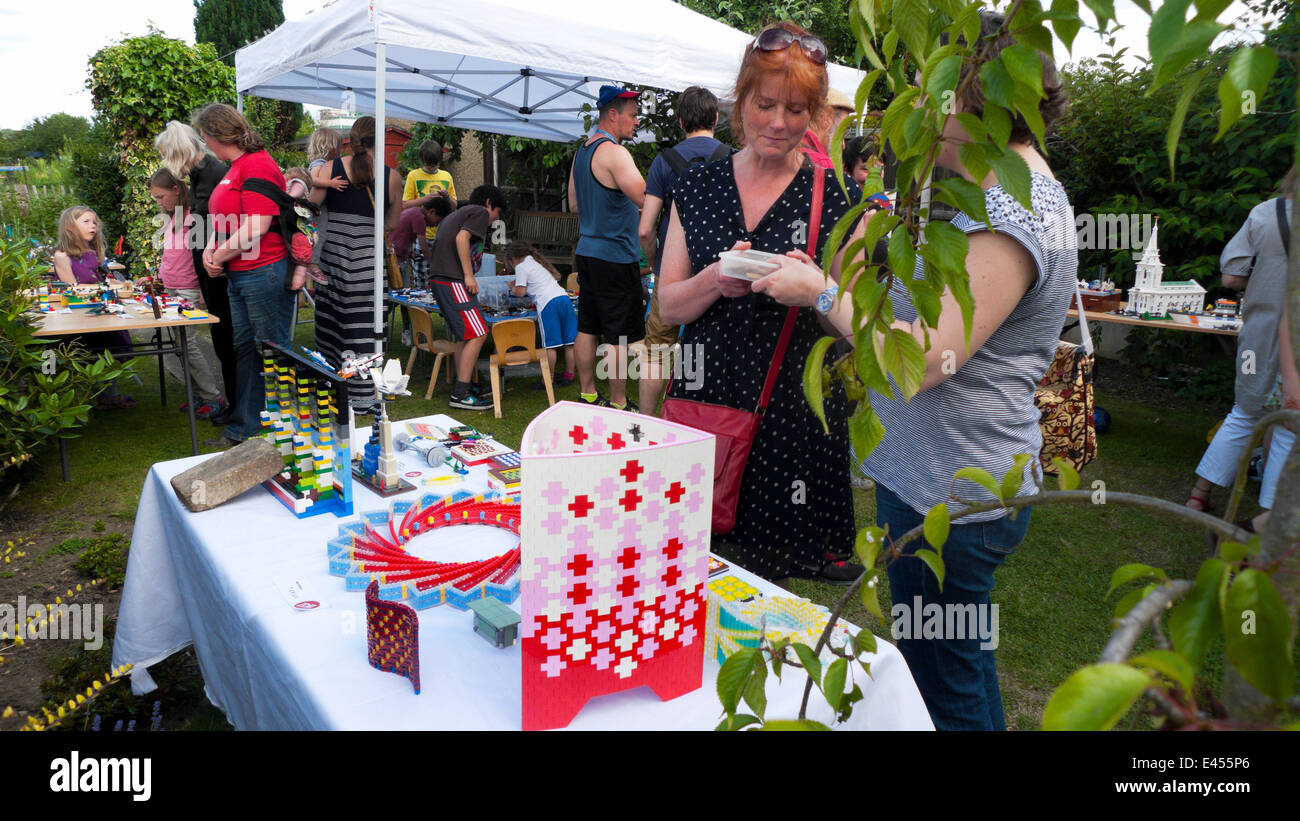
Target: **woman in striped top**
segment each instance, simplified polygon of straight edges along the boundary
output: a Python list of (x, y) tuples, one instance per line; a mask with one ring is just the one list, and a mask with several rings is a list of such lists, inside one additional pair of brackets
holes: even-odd
[[(1033, 390), (1053, 358), (1076, 278), (1077, 256), (1073, 213), (1066, 193), (1035, 146), (1029, 126), (1017, 115), (1008, 147), (1029, 166), (1033, 210), (1025, 210), (1001, 186), (993, 174), (978, 180), (959, 162), (958, 147), (971, 139), (953, 115), (944, 128), (939, 162), (982, 187), (992, 228), (961, 213), (951, 223), (968, 235), (967, 269), (975, 305), (969, 347), (965, 343), (961, 310), (949, 291), (943, 295), (939, 327), (930, 330), (924, 383), (911, 401), (870, 393), (870, 401), (883, 422), (887, 434), (862, 467), (877, 483), (877, 522), (897, 537), (920, 524), (927, 510), (954, 497), (976, 502), (992, 497), (974, 482), (952, 479), (956, 470), (974, 465), (999, 478), (1009, 471), (1017, 454), (1037, 454), (1042, 445)], [(993, 654), (997, 639), (989, 602), (994, 572), (1023, 539), (1031, 516), (1026, 508), (1013, 519), (1001, 508), (964, 517), (953, 524), (942, 554), (946, 568), (943, 590), (922, 562), (905, 558), (888, 568), (896, 627), (916, 625), (932, 603), (946, 614), (977, 614), (978, 624), (939, 639), (895, 633), (938, 729), (1005, 729)], [(809, 259), (792, 253), (779, 270), (753, 286), (787, 304), (813, 305), (829, 283)], [(1065, 110), (1065, 99), (1051, 55), (1041, 54), (1045, 96), (1039, 111), (1048, 126)], [(897, 327), (909, 331), (924, 345), (924, 332), (904, 283), (896, 279), (891, 288)], [(852, 301), (845, 299), (826, 316), (839, 332), (852, 338)], [(976, 85), (951, 112), (982, 115), (983, 99)], [(997, 35), (1003, 19), (1000, 15), (982, 14), (982, 38)], [(1019, 495), (1035, 493), (1030, 459)], [(994, 41), (990, 58), (1015, 42), (1004, 34)], [(924, 262), (918, 257), (913, 278), (924, 278)], [(906, 549), (909, 554), (928, 545), (920, 538)]]

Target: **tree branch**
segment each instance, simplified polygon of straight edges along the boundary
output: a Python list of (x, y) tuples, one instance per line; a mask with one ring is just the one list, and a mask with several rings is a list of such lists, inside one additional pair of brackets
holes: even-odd
[(1188, 595), (1194, 587), (1193, 582), (1180, 580), (1163, 583), (1137, 603), (1120, 621), (1099, 658), (1099, 663), (1122, 663), (1129, 657), (1136, 642), (1148, 625), (1154, 623), (1172, 604)]

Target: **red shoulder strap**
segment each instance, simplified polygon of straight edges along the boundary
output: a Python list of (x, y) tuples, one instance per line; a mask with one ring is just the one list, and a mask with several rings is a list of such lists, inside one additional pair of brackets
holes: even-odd
[[(796, 305), (788, 310), (772, 363), (770, 364), (756, 412), (761, 415), (765, 412), (775, 385), (777, 375), (787, 350), (793, 331), (799, 309)], [(815, 260), (822, 208), (825, 170), (818, 166), (814, 166), (814, 173), (812, 199), (808, 228), (808, 255)]]

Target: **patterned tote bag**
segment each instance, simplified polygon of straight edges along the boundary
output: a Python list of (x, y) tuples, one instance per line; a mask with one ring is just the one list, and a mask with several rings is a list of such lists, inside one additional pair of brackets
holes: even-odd
[(1055, 357), (1035, 391), (1034, 403), (1039, 410), (1043, 442), (1039, 461), (1045, 474), (1058, 474), (1052, 459), (1061, 458), (1078, 472), (1096, 457), (1097, 447), (1094, 413), (1093, 375), (1095, 361), (1093, 343), (1079, 292), (1076, 284), (1076, 300), (1082, 345), (1059, 341)]

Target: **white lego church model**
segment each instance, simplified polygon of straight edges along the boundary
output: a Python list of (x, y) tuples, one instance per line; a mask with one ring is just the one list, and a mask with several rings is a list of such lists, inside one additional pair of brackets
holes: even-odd
[(1157, 244), (1158, 221), (1145, 247), (1141, 258), (1137, 265), (1135, 285), (1129, 290), (1127, 312), (1139, 315), (1145, 314), (1156, 317), (1164, 316), (1175, 310), (1194, 312), (1200, 311), (1204, 304), (1206, 289), (1194, 280), (1163, 282), (1163, 264), (1160, 259)]

